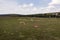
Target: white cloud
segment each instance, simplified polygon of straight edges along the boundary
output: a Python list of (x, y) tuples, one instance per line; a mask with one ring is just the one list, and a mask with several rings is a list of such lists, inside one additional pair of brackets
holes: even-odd
[[(15, 1), (17, 0), (0, 0), (0, 14), (9, 14), (13, 13), (18, 14), (25, 14), (23, 15), (30, 14), (40, 13), (51, 12), (60, 11), (60, 7), (58, 10), (57, 8), (59, 7), (55, 6), (56, 3), (56, 5), (60, 4), (60, 1), (58, 0), (59, 1), (55, 0), (56, 1), (52, 0), (53, 1), (49, 3), (48, 7), (44, 7), (40, 8), (41, 7), (35, 7), (33, 3), (27, 4), (17, 5), (19, 4)], [(54, 4), (54, 5), (53, 6), (53, 4)]]
[(34, 6), (34, 4), (32, 3), (30, 3), (29, 6)]
[(11, 1), (4, 0), (6, 1), (2, 0), (0, 0), (1, 4), (0, 5), (0, 14), (10, 14), (8, 13), (12, 14), (11, 13), (24, 14), (32, 14), (39, 13), (41, 9), (36, 7), (35, 8), (33, 3), (27, 4), (19, 5), (15, 2)]
[(3, 14), (14, 13), (16, 10), (17, 5), (16, 2), (4, 0), (0, 0), (0, 14)]
[(60, 0), (52, 0), (51, 4), (50, 2), (49, 5), (51, 5), (60, 4)]
[(60, 0), (52, 0), (48, 5), (48, 7), (47, 7), (49, 10), (49, 12), (60, 12)]

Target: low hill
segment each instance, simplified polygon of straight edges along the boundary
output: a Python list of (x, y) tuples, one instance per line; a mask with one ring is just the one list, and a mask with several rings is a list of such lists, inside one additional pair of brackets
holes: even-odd
[(39, 14), (41, 13), (37, 14), (26, 15), (14, 14), (8, 14), (0, 15), (1, 18), (2, 16), (5, 17), (9, 16), (12, 17), (60, 17), (60, 12), (54, 12), (50, 13), (46, 13), (42, 14), (43, 13)]

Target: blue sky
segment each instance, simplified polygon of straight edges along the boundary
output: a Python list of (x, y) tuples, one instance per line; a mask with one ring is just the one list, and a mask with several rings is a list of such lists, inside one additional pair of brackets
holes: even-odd
[(60, 12), (60, 0), (0, 0), (0, 14), (18, 14), (27, 15), (32, 14), (36, 14), (40, 13), (41, 15), (41, 13), (54, 12)]
[(32, 3), (35, 5), (33, 6), (44, 7), (48, 6), (48, 3), (52, 1), (50, 0), (17, 0), (18, 4), (25, 4), (23, 3), (27, 4)]

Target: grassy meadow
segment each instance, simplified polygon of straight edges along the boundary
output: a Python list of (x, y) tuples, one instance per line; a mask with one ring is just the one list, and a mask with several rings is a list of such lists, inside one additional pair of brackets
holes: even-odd
[(31, 17), (0, 17), (0, 40), (60, 40), (60, 18), (45, 18)]

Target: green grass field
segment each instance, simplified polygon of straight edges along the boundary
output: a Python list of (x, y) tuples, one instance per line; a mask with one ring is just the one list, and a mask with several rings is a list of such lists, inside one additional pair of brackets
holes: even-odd
[(43, 18), (29, 17), (0, 17), (0, 40), (60, 40), (60, 18)]

